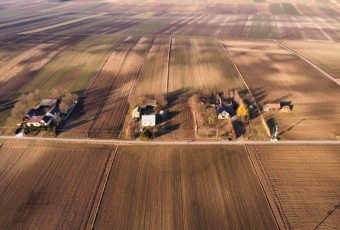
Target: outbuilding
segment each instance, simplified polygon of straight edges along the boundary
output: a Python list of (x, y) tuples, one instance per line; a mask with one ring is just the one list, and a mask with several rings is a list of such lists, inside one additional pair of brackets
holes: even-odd
[(142, 120), (141, 118), (142, 125), (143, 127), (150, 126), (155, 126), (156, 124), (156, 115), (142, 115)]

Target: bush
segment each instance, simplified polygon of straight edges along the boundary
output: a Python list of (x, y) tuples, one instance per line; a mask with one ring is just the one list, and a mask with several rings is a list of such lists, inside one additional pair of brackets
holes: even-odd
[(152, 131), (150, 129), (146, 128), (140, 133), (140, 136), (141, 140), (148, 140), (152, 139)]

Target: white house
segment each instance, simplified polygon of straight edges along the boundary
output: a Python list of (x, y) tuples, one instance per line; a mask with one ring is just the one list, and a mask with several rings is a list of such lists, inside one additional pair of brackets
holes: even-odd
[(228, 119), (230, 115), (229, 114), (229, 113), (223, 110), (222, 112), (218, 114), (218, 119)]
[(141, 118), (142, 125), (143, 127), (150, 126), (155, 126), (156, 124), (156, 115), (142, 115), (142, 120)]

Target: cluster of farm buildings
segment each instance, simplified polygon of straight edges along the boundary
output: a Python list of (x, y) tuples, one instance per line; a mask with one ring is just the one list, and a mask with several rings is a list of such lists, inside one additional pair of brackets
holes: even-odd
[(24, 117), (23, 122), (27, 124), (26, 125), (30, 126), (39, 127), (46, 126), (50, 125), (53, 119), (54, 118), (60, 114), (60, 112), (59, 108), (57, 104), (57, 99), (42, 99), (40, 103), (32, 108)]

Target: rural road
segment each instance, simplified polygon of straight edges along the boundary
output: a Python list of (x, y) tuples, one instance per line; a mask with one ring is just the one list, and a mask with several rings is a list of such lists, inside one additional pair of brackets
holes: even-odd
[(5, 136), (0, 136), (0, 139), (9, 139), (30, 140), (53, 141), (60, 142), (95, 143), (110, 143), (120, 145), (267, 145), (271, 144), (276, 145), (281, 145), (292, 144), (290, 145), (299, 144), (336, 144), (340, 145), (340, 141), (332, 141), (322, 140), (318, 141), (306, 140), (289, 140), (274, 142), (269, 141), (271, 140), (265, 141), (235, 141), (225, 142), (221, 140), (219, 141), (132, 141), (116, 140), (112, 139), (108, 140), (98, 139), (81, 139), (59, 138), (53, 138), (31, 137), (27, 137)]

